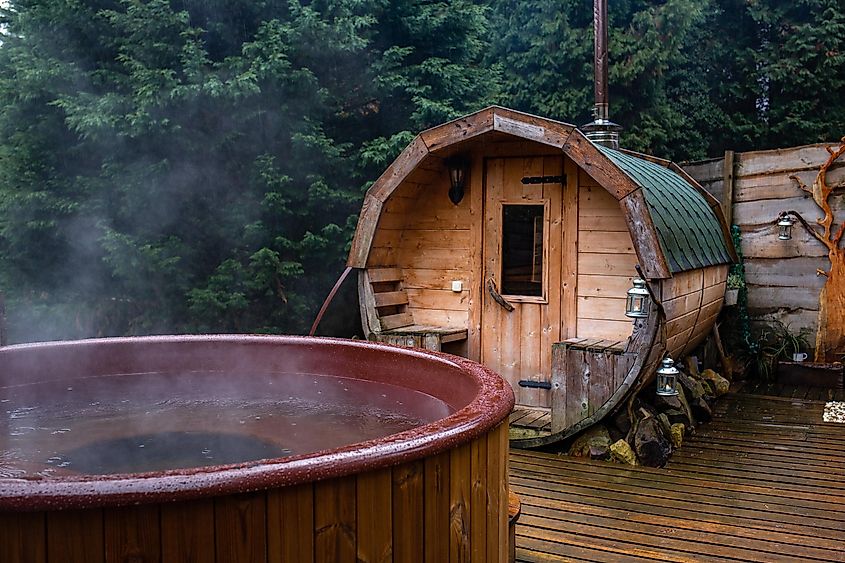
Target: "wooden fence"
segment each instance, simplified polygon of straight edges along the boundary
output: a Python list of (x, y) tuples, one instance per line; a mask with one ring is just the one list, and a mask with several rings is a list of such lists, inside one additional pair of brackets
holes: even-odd
[[(805, 327), (816, 333), (820, 291), (826, 279), (817, 273), (817, 269), (828, 270), (827, 249), (796, 224), (790, 241), (778, 241), (776, 222), (780, 211), (795, 210), (802, 214), (811, 224), (823, 214), (809, 195), (802, 191), (790, 176), (796, 176), (811, 186), (820, 167), (829, 155), (824, 147), (839, 145), (830, 143), (784, 149), (739, 153), (727, 152), (723, 158), (688, 163), (685, 170), (721, 201), (728, 220), (740, 227), (748, 288), (749, 312), (754, 318), (781, 320), (794, 333)], [(837, 226), (845, 219), (845, 193), (833, 194), (830, 200)], [(828, 171), (827, 180), (830, 186), (845, 184), (845, 162), (839, 161)]]

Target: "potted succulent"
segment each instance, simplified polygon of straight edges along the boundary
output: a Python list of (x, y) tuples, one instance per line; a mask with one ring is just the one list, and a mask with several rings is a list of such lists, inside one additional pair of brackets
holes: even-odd
[(745, 287), (745, 283), (743, 277), (738, 273), (730, 273), (727, 278), (726, 290), (724, 300), (725, 306), (732, 306), (737, 304), (739, 292), (741, 288)]

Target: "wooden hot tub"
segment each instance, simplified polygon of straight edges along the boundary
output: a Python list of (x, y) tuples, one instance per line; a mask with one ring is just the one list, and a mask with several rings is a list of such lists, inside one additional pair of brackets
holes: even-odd
[[(446, 561), (453, 560), (503, 562), (507, 561), (507, 417), (514, 403), (511, 389), (499, 376), (469, 360), (361, 342), (295, 337), (203, 336), (110, 339), (4, 347), (0, 354), (0, 561), (95, 563), (103, 561), (172, 562)], [(310, 451), (305, 436), (321, 434), (321, 425), (306, 417), (307, 433), (290, 421), (263, 429), (247, 400), (260, 399), (267, 419), (267, 399), (321, 400), (333, 394), (363, 405), (365, 415), (390, 406), (407, 410), (409, 419), (425, 422), (393, 434)], [(189, 450), (196, 436), (224, 437), (230, 443), (261, 446), (242, 460), (165, 468), (126, 471), (126, 449), (115, 455), (98, 455), (96, 444), (152, 448), (165, 420), (177, 427), (164, 429), (164, 434), (192, 437), (179, 448)], [(141, 400), (150, 401), (146, 419), (127, 413), (129, 422), (108, 418)], [(62, 408), (74, 413), (77, 408), (95, 413), (77, 428), (61, 419)], [(185, 402), (198, 406), (195, 414), (182, 414), (176, 406)], [(44, 435), (44, 445), (35, 447), (27, 432)], [(253, 458), (277, 450), (279, 457)], [(382, 424), (360, 423), (369, 431)], [(323, 431), (328, 442), (337, 434)]]

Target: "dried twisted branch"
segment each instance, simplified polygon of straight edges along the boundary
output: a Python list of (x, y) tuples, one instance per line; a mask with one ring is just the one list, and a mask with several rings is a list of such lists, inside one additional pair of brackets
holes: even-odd
[(840, 226), (835, 235), (831, 237), (831, 227), (835, 218), (828, 200), (831, 194), (836, 190), (845, 187), (845, 183), (831, 186), (827, 182), (826, 176), (829, 169), (845, 152), (845, 137), (841, 138), (839, 147), (835, 148), (829, 146), (825, 147), (829, 155), (826, 161), (820, 168), (812, 187), (808, 187), (802, 180), (793, 174), (789, 178), (795, 180), (801, 190), (812, 195), (815, 202), (824, 213), (824, 217), (816, 221), (823, 229), (822, 233), (810, 228), (807, 222), (795, 211), (787, 212), (793, 215), (821, 242), (831, 251), (837, 248), (845, 232), (845, 220)]

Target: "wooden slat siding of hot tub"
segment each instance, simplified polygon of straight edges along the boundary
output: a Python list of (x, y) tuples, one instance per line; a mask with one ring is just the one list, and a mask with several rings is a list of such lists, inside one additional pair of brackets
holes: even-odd
[(267, 562), (267, 504), (266, 493), (259, 492), (232, 496), (216, 499), (214, 503), (214, 530), (216, 557), (217, 563), (235, 563), (243, 561), (260, 562)]
[(341, 563), (354, 563), (357, 555), (356, 543), (357, 527), (356, 514), (357, 478), (332, 479), (314, 483), (314, 532), (315, 562), (331, 561)]
[(393, 540), (393, 494), (392, 473), (390, 469), (383, 469), (370, 472), (360, 475), (357, 480), (357, 501), (356, 506), (357, 516), (357, 560), (362, 561), (389, 561), (392, 556)]
[(451, 525), (451, 482), (450, 451), (425, 459), (425, 504), (426, 526), (424, 531), (426, 548), (425, 555), (425, 563), (437, 563), (449, 561), (450, 541), (449, 535), (440, 533), (440, 531), (449, 529)]
[(10, 513), (8, 514), (0, 514), (0, 561), (42, 563), (46, 561), (46, 523), (44, 513)]
[(176, 503), (162, 505), (161, 514), (161, 526), (164, 531), (162, 537), (162, 558), (164, 562), (182, 559), (187, 562), (197, 563), (215, 560), (215, 511), (214, 502), (209, 499), (201, 499), (193, 502)]
[(423, 496), (425, 491), (425, 467), (424, 460), (399, 466), (392, 471), (392, 504), (393, 526), (392, 551), (394, 561), (418, 561), (424, 554), (425, 505)]
[(637, 259), (626, 221), (617, 200), (581, 169), (579, 173), (578, 220), (577, 330), (573, 336), (623, 340), (632, 334), (632, 323), (624, 314), (626, 293), (634, 276)]
[[(104, 543), (104, 523), (102, 510), (71, 510), (47, 513), (47, 561), (62, 561), (94, 563), (101, 563), (105, 562)], [(6, 561), (0, 556), (0, 560)]]
[(159, 515), (160, 505), (141, 505), (125, 507), (104, 509), (104, 527), (105, 559), (106, 563), (122, 563), (135, 560), (147, 563), (161, 563), (161, 530)]
[(407, 561), (433, 563), (454, 562), (505, 563), (507, 559), (508, 434), (506, 422), (467, 444), (428, 458), (355, 475), (279, 489), (209, 499), (105, 509), (0, 514), (0, 562), (5, 563), (91, 563), (142, 560), (146, 563), (223, 563), (247, 561), (251, 563), (378, 562)]
[(313, 563), (315, 555), (314, 538), (315, 521), (314, 488), (312, 483), (268, 491), (268, 547), (269, 563), (285, 563), (292, 562)]

